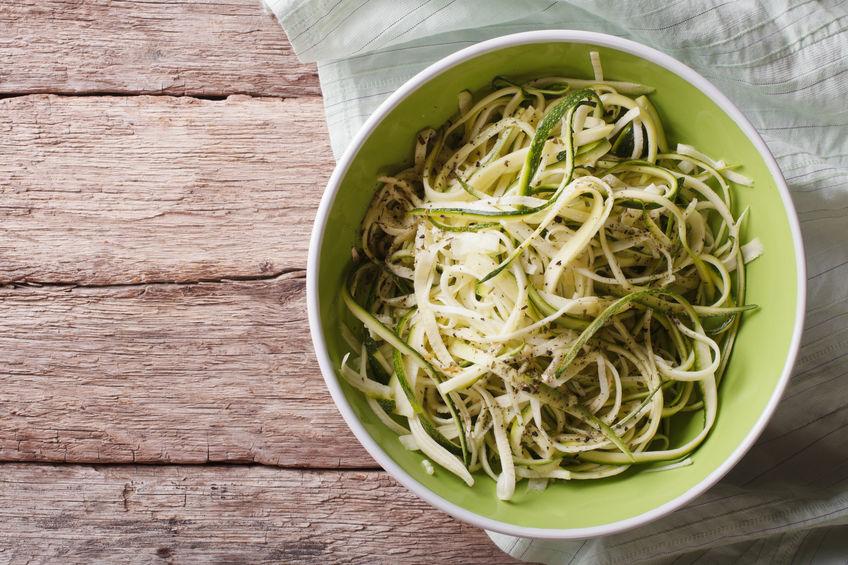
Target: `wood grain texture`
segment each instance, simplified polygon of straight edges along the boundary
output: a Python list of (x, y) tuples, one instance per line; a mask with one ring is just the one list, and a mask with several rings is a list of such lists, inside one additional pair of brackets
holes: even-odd
[(179, 282), (260, 276), (304, 266), (314, 212), (333, 165), (319, 98), (279, 99), (236, 96), (220, 101), (167, 97), (57, 97), (49, 94), (0, 99), (0, 282), (19, 281), (118, 284), (157, 281)]
[(138, 0), (2, 0), (0, 6), (0, 95), (43, 92), (56, 93), (171, 94), (175, 95), (222, 96), (238, 93), (263, 96), (292, 96), (315, 95), (320, 93), (315, 66), (298, 62), (276, 18), (262, 10), (260, 0), (197, 1), (177, 2)]
[(424, 504), (382, 472), (306, 472), (256, 467), (97, 466), (40, 466), (7, 464), (0, 467), (0, 517), (6, 534), (0, 537), (0, 559), (7, 563), (52, 562), (166, 563), (284, 563), (325, 564), (420, 563), (503, 564), (516, 562), (494, 547), (483, 532), (460, 523)]
[(0, 351), (3, 385), (0, 389), (0, 460), (102, 463), (163, 463), (251, 462), (290, 467), (377, 467), (351, 434), (328, 395), (312, 352), (305, 309), (303, 270), (269, 280), (185, 285), (146, 285), (111, 288), (23, 287), (0, 289)]

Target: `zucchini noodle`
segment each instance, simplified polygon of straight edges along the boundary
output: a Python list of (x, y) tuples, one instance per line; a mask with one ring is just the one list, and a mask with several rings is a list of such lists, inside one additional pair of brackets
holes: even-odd
[[(527, 479), (529, 490), (541, 490), (556, 480), (587, 480), (614, 476), (637, 464), (662, 462), (651, 470), (670, 470), (692, 464), (693, 453), (709, 434), (718, 415), (718, 391), (743, 313), (755, 307), (745, 304), (745, 263), (764, 252), (757, 238), (743, 246), (739, 235), (745, 212), (734, 216), (733, 191), (752, 182), (725, 163), (684, 144), (671, 148), (657, 110), (647, 97), (651, 87), (605, 80), (599, 56), (591, 54), (594, 80), (545, 76), (522, 84), (498, 76), (484, 97), (459, 92), (458, 114), (439, 128), (418, 133), (410, 167), (378, 179), (379, 187), (361, 225), (361, 236), (341, 299), (357, 322), (341, 329), (350, 350), (339, 366), (339, 376), (364, 395), (378, 419), (398, 434), (405, 448), (421, 452), (427, 472), (433, 472), (431, 461), (471, 485), (487, 475), (496, 481), (499, 499), (512, 499), (518, 482)], [(701, 429), (683, 440), (674, 430), (677, 413), (701, 412)]]

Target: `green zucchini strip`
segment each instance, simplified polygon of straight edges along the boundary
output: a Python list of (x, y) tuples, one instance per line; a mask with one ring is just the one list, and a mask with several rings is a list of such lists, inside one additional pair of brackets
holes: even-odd
[[(558, 480), (598, 480), (656, 461), (647, 471), (673, 473), (697, 459), (697, 449), (713, 432), (719, 413), (718, 385), (724, 380), (752, 379), (730, 362), (740, 328), (758, 307), (746, 302), (745, 265), (763, 253), (762, 243), (743, 229), (748, 209), (735, 209), (736, 192), (754, 183), (734, 171), (737, 155), (706, 155), (664, 125), (650, 87), (606, 79), (598, 53), (591, 54), (593, 79), (549, 76), (526, 81), (497, 76), (487, 92), (459, 91), (454, 117), (424, 129), (411, 141), (410, 159), (375, 174), (375, 194), (363, 218), (346, 287), (341, 290), (343, 352), (338, 375), (364, 396), (377, 421), (399, 436), (403, 447), (426, 456), (428, 473), (449, 472), (470, 486), (478, 479), (495, 481), (492, 498), (516, 501), (526, 479), (532, 496)], [(678, 430), (692, 418), (701, 426), (683, 440)]]
[[(342, 299), (352, 314), (369, 330), (380, 337), (402, 354), (413, 358), (436, 383), (443, 381), (444, 377), (414, 349), (410, 347), (395, 333), (354, 301), (346, 286), (343, 286), (341, 292)], [(458, 435), (463, 461), (468, 460), (466, 438), (461, 421), (458, 416), (454, 405), (448, 395), (444, 395), (445, 402), (449, 408), (458, 430)]]

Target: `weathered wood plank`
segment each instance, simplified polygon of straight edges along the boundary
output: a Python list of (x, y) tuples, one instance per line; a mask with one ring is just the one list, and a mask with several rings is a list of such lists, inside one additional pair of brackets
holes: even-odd
[(460, 523), (426, 505), (382, 472), (306, 472), (258, 467), (101, 466), (96, 467), (5, 464), (0, 469), (0, 516), (5, 532), (0, 538), (0, 559), (8, 563), (48, 562), (192, 562), (341, 564), (362, 563), (438, 563), (493, 564), (515, 563), (499, 551), (481, 531)]
[(377, 466), (348, 430), (327, 393), (312, 351), (305, 311), (303, 270), (265, 281), (139, 286), (111, 288), (34, 287), (0, 288), (0, 354), (3, 385), (0, 389), (0, 460), (105, 463), (160, 463), (253, 462), (279, 466), (372, 468)]
[(304, 265), (312, 220), (332, 165), (320, 98), (277, 99), (236, 96), (220, 101), (167, 97), (65, 97), (35, 95), (0, 99), (0, 282), (21, 281), (114, 284), (153, 281), (189, 281), (265, 275)]
[(316, 95), (320, 93), (315, 66), (299, 63), (275, 18), (263, 10), (259, 0), (198, 1), (186, 2), (86, 0), (4, 0), (0, 5), (0, 94), (48, 92), (55, 93), (104, 93), (125, 94), (152, 93), (217, 96), (239, 93), (264, 96), (291, 96)]

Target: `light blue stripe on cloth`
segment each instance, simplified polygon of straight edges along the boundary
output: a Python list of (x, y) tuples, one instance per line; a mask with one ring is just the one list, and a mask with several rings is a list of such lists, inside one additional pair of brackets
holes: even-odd
[(761, 132), (786, 176), (800, 218), (808, 256), (809, 283), (807, 320), (801, 353), (788, 392), (761, 440), (725, 480), (689, 506), (645, 527), (601, 539), (572, 542), (529, 540), (489, 533), (497, 545), (519, 559), (553, 564), (674, 563), (848, 563), (848, 128), (848, 7), (845, 0), (749, 1), (636, 0), (628, 3), (596, 0), (267, 0), (288, 34), (296, 53), (305, 61), (317, 61), (333, 149), (338, 156), (367, 117), (386, 96), (421, 69), (449, 53), (491, 37), (534, 29), (566, 28), (606, 32), (654, 46), (693, 67), (726, 93)]

